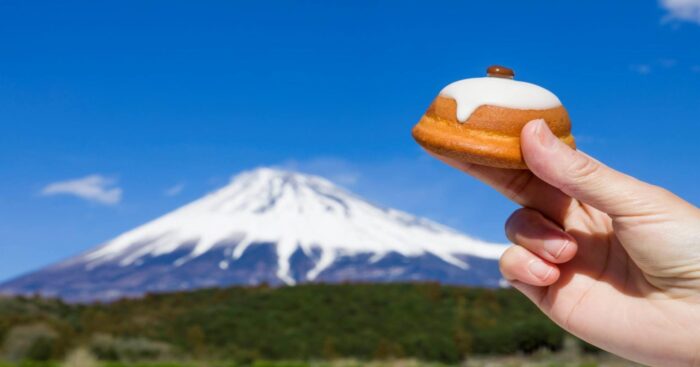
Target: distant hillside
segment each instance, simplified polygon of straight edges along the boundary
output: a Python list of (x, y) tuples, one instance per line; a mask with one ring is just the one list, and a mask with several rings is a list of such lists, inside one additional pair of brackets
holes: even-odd
[(268, 287), (215, 289), (155, 295), (100, 305), (68, 305), (60, 301), (31, 298), (0, 299), (0, 336), (6, 349), (14, 344), (7, 341), (20, 335), (42, 335), (26, 344), (42, 342), (33, 350), (34, 358), (60, 358), (66, 351), (81, 345), (88, 346), (103, 359), (150, 358), (166, 352), (172, 356), (197, 358), (247, 360), (260, 358), (301, 360), (350, 357), (364, 359), (401, 357), (450, 362), (459, 361), (471, 354), (506, 354), (535, 351), (540, 348), (560, 349), (565, 333), (548, 320), (525, 298), (513, 290), (471, 289), (430, 284), (330, 285), (316, 284), (275, 288)]

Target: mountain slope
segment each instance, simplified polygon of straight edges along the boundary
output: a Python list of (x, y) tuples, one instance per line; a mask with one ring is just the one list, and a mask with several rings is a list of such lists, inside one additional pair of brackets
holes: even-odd
[(127, 232), (84, 254), (0, 285), (0, 293), (41, 293), (76, 300), (110, 299), (138, 295), (150, 291), (162, 291), (234, 284), (295, 284), (302, 282), (433, 280), (448, 283), (497, 286), (500, 278), (495, 261), (505, 247), (480, 241), (433, 222), (395, 210), (375, 206), (319, 177), (265, 168), (239, 174), (225, 187), (159, 218)]

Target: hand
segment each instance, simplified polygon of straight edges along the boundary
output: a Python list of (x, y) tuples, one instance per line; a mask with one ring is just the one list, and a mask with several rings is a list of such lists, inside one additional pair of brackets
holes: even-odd
[(637, 180), (614, 170), (560, 142), (541, 119), (529, 123), (523, 128), (521, 138), (523, 156), (530, 170), (508, 170), (465, 164), (443, 157), (437, 157), (486, 183), (523, 207), (513, 213), (506, 223), (506, 235), (515, 244), (502, 255), (500, 266), (504, 277), (531, 300), (550, 318), (566, 330), (594, 345), (640, 363), (662, 366), (700, 366), (700, 210), (664, 189)]

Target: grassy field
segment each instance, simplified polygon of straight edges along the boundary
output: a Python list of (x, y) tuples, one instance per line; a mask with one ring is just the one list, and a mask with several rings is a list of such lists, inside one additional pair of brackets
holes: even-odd
[(0, 362), (0, 367), (245, 367), (366, 367), (501, 367), (629, 367), (638, 365), (606, 354), (602, 354), (597, 356), (569, 357), (561, 355), (492, 357), (486, 358), (473, 358), (460, 364), (453, 365), (436, 363), (422, 362), (414, 360), (370, 361), (345, 360), (309, 362), (279, 361), (257, 361), (246, 365), (230, 362), (194, 361), (186, 361), (129, 363), (117, 362), (99, 362), (86, 358), (71, 359), (61, 362), (22, 362), (16, 363)]

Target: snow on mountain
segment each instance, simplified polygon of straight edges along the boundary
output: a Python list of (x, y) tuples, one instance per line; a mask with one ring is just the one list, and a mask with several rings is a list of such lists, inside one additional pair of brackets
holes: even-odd
[[(0, 291), (14, 293), (39, 292), (56, 295), (64, 295), (55, 277), (69, 271), (90, 274), (105, 274), (114, 279), (128, 277), (133, 280), (119, 286), (124, 289), (94, 298), (109, 298), (151, 290), (168, 290), (172, 288), (190, 288), (199, 285), (225, 285), (215, 282), (190, 282), (192, 277), (207, 277), (207, 272), (226, 272), (238, 268), (237, 278), (225, 281), (229, 283), (256, 283), (242, 279), (241, 268), (257, 272), (272, 271), (281, 283), (292, 285), (299, 282), (353, 280), (359, 274), (351, 269), (361, 267), (380, 273), (375, 280), (391, 282), (391, 275), (409, 271), (412, 275), (404, 279), (431, 280), (430, 274), (421, 274), (425, 269), (442, 274), (470, 271), (470, 263), (476, 259), (496, 260), (506, 246), (481, 241), (436, 223), (396, 210), (376, 206), (336, 186), (324, 178), (268, 168), (260, 168), (234, 177), (229, 185), (163, 216), (116, 237), (96, 249), (43, 270), (0, 285)], [(150, 288), (145, 280), (134, 283), (134, 274), (157, 265), (161, 274), (167, 269), (169, 278), (180, 269), (188, 268), (187, 276), (178, 277), (180, 286), (164, 285)], [(90, 277), (81, 278), (84, 284), (80, 298), (90, 298)], [(265, 255), (253, 255), (262, 243), (271, 246)], [(156, 277), (149, 276), (150, 282), (163, 282)], [(410, 264), (412, 260), (422, 259), (421, 265)], [(497, 284), (498, 280), (489, 279), (488, 285)], [(109, 288), (111, 284), (103, 279), (102, 284)], [(492, 268), (495, 261), (486, 261)], [(455, 268), (446, 271), (440, 267)], [(331, 276), (329, 269), (336, 267)], [(493, 278), (492, 269), (487, 272)]]

